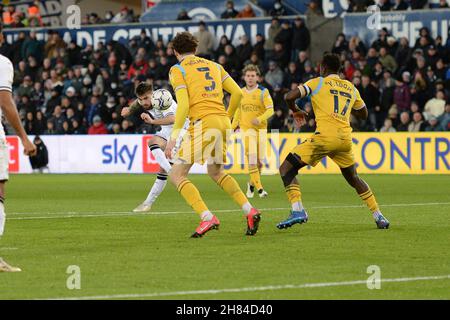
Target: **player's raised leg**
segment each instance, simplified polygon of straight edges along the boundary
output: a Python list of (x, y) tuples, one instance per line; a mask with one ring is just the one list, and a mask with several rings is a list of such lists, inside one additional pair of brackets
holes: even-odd
[(196, 238), (201, 237), (209, 231), (215, 229), (219, 229), (220, 222), (216, 216), (211, 213), (202, 198), (199, 191), (191, 181), (186, 178), (192, 165), (193, 164), (188, 164), (176, 163), (172, 168), (170, 179), (172, 183), (176, 186), (177, 190), (180, 194), (191, 207), (201, 218), (201, 222), (199, 226), (193, 234), (192, 237)]
[(209, 164), (207, 167), (209, 176), (239, 205), (242, 209), (246, 217), (247, 223), (247, 228), (246, 235), (255, 235), (258, 229), (261, 218), (260, 212), (251, 205), (246, 196), (245, 196), (236, 180), (232, 177), (224, 172), (223, 165), (219, 164)]
[(295, 224), (300, 223), (306, 223), (308, 220), (308, 216), (306, 211), (303, 206), (301, 196), (300, 186), (296, 177), (300, 169), (307, 165), (306, 163), (301, 160), (299, 156), (294, 153), (290, 153), (286, 158), (280, 167), (279, 171), (283, 181), (285, 187), (285, 191), (291, 205), (291, 212), (287, 219), (281, 222), (277, 226), (277, 228), (282, 229), (288, 228)]
[(360, 197), (366, 204), (372, 213), (375, 220), (376, 224), (379, 229), (388, 229), (390, 224), (389, 222), (382, 214), (379, 207), (374, 195), (369, 186), (363, 179), (358, 176), (355, 165), (345, 168), (341, 168), (341, 172), (347, 181), (356, 191)]
[(144, 202), (134, 209), (133, 212), (150, 212), (153, 204), (166, 187), (168, 175), (171, 169), (171, 165), (165, 156), (164, 151), (166, 144), (166, 140), (158, 136), (154, 136), (149, 139), (148, 144), (150, 150), (157, 162), (160, 166), (161, 170), (158, 174), (148, 195)]

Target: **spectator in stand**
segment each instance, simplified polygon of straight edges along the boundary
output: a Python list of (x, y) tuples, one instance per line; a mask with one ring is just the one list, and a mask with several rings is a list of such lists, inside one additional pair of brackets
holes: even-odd
[(259, 59), (258, 55), (254, 52), (253, 52), (248, 60), (244, 62), (244, 66), (249, 65), (247, 64), (252, 64), (258, 66), (259, 70), (264, 70), (264, 66), (263, 61)]
[(439, 0), (439, 6), (436, 8), (441, 9), (449, 8), (449, 4), (448, 4), (447, 0)]
[(275, 61), (270, 61), (268, 71), (266, 72), (265, 79), (269, 84), (271, 86), (274, 88), (276, 87), (280, 87), (281, 89), (284, 79), (284, 74)]
[(281, 28), (279, 20), (277, 17), (274, 17), (271, 22), (271, 24), (268, 30), (268, 37), (265, 42), (264, 46), (266, 59), (271, 57), (274, 49), (275, 39), (278, 34), (281, 30)]
[(24, 41), (22, 48), (22, 58), (27, 60), (29, 56), (32, 56), (36, 58), (40, 61), (41, 57), (42, 59), (43, 44), (41, 41), (37, 40), (37, 36), (36, 32), (32, 31), (31, 31), (28, 38)]
[(10, 26), (14, 21), (13, 15), (14, 16), (16, 12), (15, 7), (14, 5), (8, 5), (6, 10), (3, 11), (2, 16), (2, 20), (4, 25), (6, 26)]
[[(256, 42), (253, 48), (254, 50), (254, 51), (260, 60), (264, 61), (265, 59), (265, 48), (264, 50), (265, 43), (265, 39), (263, 35), (261, 34), (257, 34), (256, 37)], [(262, 70), (261, 68), (260, 70)]]
[(279, 42), (276, 42), (274, 48), (274, 49), (271, 60), (276, 62), (281, 69), (284, 70), (287, 66), (287, 64), (289, 60), (290, 55), (290, 51), (284, 48), (283, 44)]
[(246, 4), (242, 10), (240, 11), (236, 17), (237, 18), (251, 18), (256, 17), (256, 15), (253, 10), (252, 6), (250, 4)]
[(407, 63), (408, 61), (411, 57), (411, 49), (409, 46), (409, 42), (407, 38), (406, 37), (402, 37), (399, 42), (399, 44), (394, 55), (396, 62), (398, 62), (398, 67), (401, 71), (407, 67)]
[(10, 25), (11, 28), (24, 28), (25, 26), (25, 25), (22, 21), (22, 13), (20, 12), (15, 12), (13, 15), (13, 20), (11, 24)]
[(251, 56), (253, 49), (251, 44), (247, 36), (243, 34), (240, 38), (240, 42), (242, 42), (236, 48), (236, 53), (238, 57), (238, 69), (242, 69), (245, 61), (247, 61)]
[(411, 5), (411, 9), (414, 10), (423, 9), (427, 3), (428, 0), (410, 0)]
[(346, 39), (345, 40), (345, 35), (342, 33), (341, 33), (337, 35), (336, 40), (332, 48), (331, 52), (339, 55), (343, 52), (348, 50), (348, 43)]
[(145, 75), (147, 72), (149, 66), (148, 65), (144, 58), (144, 55), (140, 54), (138, 54), (135, 59), (135, 61), (130, 67), (128, 73), (128, 79), (130, 80), (135, 77), (139, 75)]
[(411, 102), (411, 96), (410, 91), (408, 85), (404, 83), (403, 79), (400, 77), (396, 79), (396, 86), (394, 92), (394, 102), (397, 107), (399, 112), (407, 111), (409, 109)]
[(391, 5), (390, 0), (379, 0), (378, 6), (379, 6), (381, 11), (390, 11), (391, 9)]
[(443, 129), (440, 124), (437, 118), (435, 117), (431, 117), (428, 121), (424, 130), (424, 131), (429, 132), (443, 131)]
[(47, 124), (46, 129), (44, 132), (45, 135), (56, 135), (57, 133), (55, 129), (54, 128), (54, 124), (51, 120), (47, 120)]
[(361, 79), (361, 85), (358, 89), (360, 93), (361, 97), (365, 103), (369, 113), (368, 119), (370, 124), (370, 131), (380, 128), (381, 124), (377, 122), (377, 115), (381, 110), (379, 104), (379, 93), (378, 89), (373, 86), (370, 79), (369, 75), (363, 75)]
[(114, 15), (112, 11), (109, 10), (105, 12), (105, 15), (103, 21), (105, 23), (111, 23), (111, 22), (114, 17)]
[(193, 34), (197, 38), (198, 42), (197, 55), (201, 57), (203, 57), (207, 59), (210, 59), (213, 52), (214, 42), (214, 38), (210, 31), (206, 28), (206, 25), (202, 20), (199, 24), (199, 28), (197, 32)]
[(310, 33), (308, 28), (307, 28), (303, 19), (299, 17), (297, 17), (294, 22), (293, 30), (292, 43), (292, 50), (293, 48), (291, 60), (295, 60), (297, 58), (300, 51), (305, 51), (309, 48), (310, 42)]
[(388, 52), (386, 47), (381, 47), (379, 53), (380, 54), (379, 59), (384, 68), (390, 70), (391, 72), (395, 72), (397, 68), (397, 63), (393, 57)]
[[(283, 47), (289, 54), (287, 58), (288, 59), (290, 59), (291, 55), (292, 41), (292, 35), (293, 37), (292, 29), (288, 20), (286, 20), (282, 22), (280, 31), (275, 38), (275, 43), (281, 43)], [(285, 63), (287, 66), (288, 61), (284, 61), (284, 65)], [(275, 49), (275, 45), (274, 46), (274, 51)]]
[(388, 119), (385, 120), (384, 123), (383, 127), (380, 130), (380, 132), (396, 132), (396, 129), (393, 127), (392, 120), (388, 118)]
[(425, 125), (424, 120), (423, 122), (422, 114), (419, 112), (415, 112), (413, 115), (413, 121), (409, 124), (408, 129), (409, 132), (417, 132), (424, 131)]
[(186, 10), (187, 9), (182, 9), (179, 13), (177, 17), (177, 20), (180, 21), (188, 21), (193, 19), (190, 17), (189, 16)]
[(101, 117), (98, 115), (96, 115), (93, 119), (92, 125), (89, 127), (88, 134), (92, 135), (93, 134), (108, 134), (108, 131), (105, 125), (102, 121)]
[(408, 112), (406, 111), (405, 111), (400, 114), (400, 122), (397, 127), (397, 131), (402, 132), (407, 132), (409, 128), (410, 120), (410, 116)]
[(395, 2), (392, 8), (392, 10), (397, 11), (402, 11), (407, 10), (409, 6), (408, 3), (403, 0), (395, 0)]
[(308, 5), (308, 6), (307, 10), (305, 14), (308, 16), (309, 15), (323, 16), (323, 13), (321, 7), (322, 5), (320, 0), (311, 0)]
[(441, 128), (445, 131), (450, 131), (450, 103), (447, 103), (445, 107), (445, 113), (438, 118), (438, 120), (440, 123)]
[(224, 35), (220, 38), (219, 45), (215, 51), (214, 52), (214, 56), (217, 61), (219, 57), (219, 56), (225, 54), (225, 48), (226, 46), (232, 44), (226, 35)]
[(270, 10), (269, 15), (274, 17), (274, 16), (278, 17), (279, 16), (283, 16), (286, 14), (286, 10), (281, 2), (281, 0), (276, 0), (274, 3), (273, 8)]
[(111, 23), (129, 23), (133, 21), (133, 15), (131, 11), (129, 10), (127, 6), (124, 6), (120, 11), (120, 12), (115, 15), (111, 21)]
[(287, 117), (283, 114), (283, 110), (279, 109), (275, 109), (274, 115), (273, 115), (269, 121), (269, 127), (270, 127), (272, 131), (286, 132), (288, 131), (287, 124)]
[(432, 118), (439, 118), (443, 113), (444, 115), (446, 102), (445, 101), (445, 95), (443, 91), (436, 91), (436, 96), (428, 101), (425, 105), (423, 115), (425, 119), (427, 121)]
[(226, 19), (235, 18), (239, 13), (234, 7), (234, 2), (232, 1), (227, 1), (226, 4), (226, 9), (221, 15), (221, 19)]

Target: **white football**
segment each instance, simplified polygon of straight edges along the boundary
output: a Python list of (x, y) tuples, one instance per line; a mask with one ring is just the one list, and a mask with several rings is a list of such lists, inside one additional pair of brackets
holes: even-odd
[(165, 110), (169, 108), (172, 104), (173, 103), (173, 99), (171, 93), (167, 90), (163, 89), (159, 89), (155, 91), (154, 91), (151, 98), (151, 102), (154, 109), (161, 110)]

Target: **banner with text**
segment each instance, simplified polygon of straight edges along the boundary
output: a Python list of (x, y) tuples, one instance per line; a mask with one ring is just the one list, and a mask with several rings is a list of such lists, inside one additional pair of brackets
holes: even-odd
[(362, 39), (365, 44), (369, 45), (377, 38), (379, 30), (385, 27), (389, 30), (392, 35), (397, 39), (404, 37), (408, 38), (410, 42), (410, 46), (414, 46), (416, 40), (419, 36), (419, 32), (422, 27), (427, 27), (431, 32), (433, 38), (441, 36), (445, 44), (448, 34), (448, 29), (450, 25), (450, 9), (434, 10), (399, 11), (387, 12), (381, 12), (379, 24), (378, 26), (376, 16), (364, 13), (346, 14), (343, 19), (344, 31), (343, 31), (346, 36), (350, 37), (355, 35)]
[[(114, 40), (125, 44), (134, 37), (138, 37), (143, 29), (154, 40), (161, 39), (166, 43), (172, 39), (179, 32), (188, 31), (194, 34), (198, 29), (198, 22), (185, 22), (151, 23), (141, 23), (118, 25), (111, 24), (91, 26), (84, 26), (80, 29), (56, 28), (52, 28), (60, 33), (62, 38), (68, 43), (73, 40), (80, 46), (95, 45), (99, 42), (107, 42)], [(244, 34), (254, 41), (258, 32), (268, 37), (268, 29), (270, 26), (270, 18), (256, 18), (252, 19), (219, 20), (208, 22), (207, 26), (217, 40), (217, 44), (221, 37), (225, 35), (235, 44), (239, 44), (239, 38)], [(15, 30), (8, 29), (4, 33), (9, 44), (17, 39), (20, 31), (27, 31), (27, 29)], [(37, 40), (46, 40), (48, 36), (46, 28), (36, 28)]]
[[(68, 136), (40, 136), (48, 148), (49, 156), (49, 172), (55, 173), (158, 173), (159, 167), (146, 145), (150, 135), (95, 135), (91, 136), (79, 135)], [(353, 133), (353, 150), (359, 173), (402, 174), (450, 174), (450, 132), (433, 133)], [(280, 165), (290, 151), (302, 141), (310, 136), (310, 134), (269, 134), (266, 143), (266, 155), (263, 168), (263, 174), (277, 174)], [(229, 140), (226, 169), (231, 173), (247, 173), (247, 169), (242, 138), (239, 134), (235, 134)], [(23, 155), (23, 150), (17, 137), (7, 137), (10, 151), (10, 173), (31, 173), (32, 169), (28, 158)], [(324, 158), (315, 168), (307, 167), (301, 171), (306, 174), (335, 173), (341, 172), (335, 163), (329, 158)], [(206, 167), (195, 164), (191, 173), (206, 173)]]

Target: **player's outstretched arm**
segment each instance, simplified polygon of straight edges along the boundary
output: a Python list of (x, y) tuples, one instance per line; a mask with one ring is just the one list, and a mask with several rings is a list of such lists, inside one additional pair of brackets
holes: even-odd
[(127, 107), (122, 108), (121, 113), (121, 115), (122, 117), (126, 117), (132, 114), (140, 109), (140, 105), (139, 104), (138, 99), (136, 99)]
[(24, 147), (24, 153), (27, 155), (34, 155), (36, 152), (36, 147), (29, 139), (21, 123), (17, 109), (12, 96), (11, 92), (4, 90), (0, 91), (0, 104), (4, 113), (6, 118), (13, 128), (20, 139)]
[(228, 115), (231, 120), (235, 115), (236, 110), (240, 107), (240, 103), (243, 96), (242, 90), (241, 89), (238, 85), (231, 77), (227, 77), (223, 83), (223, 87), (225, 91), (226, 91), (231, 94), (230, 102), (228, 108)]

